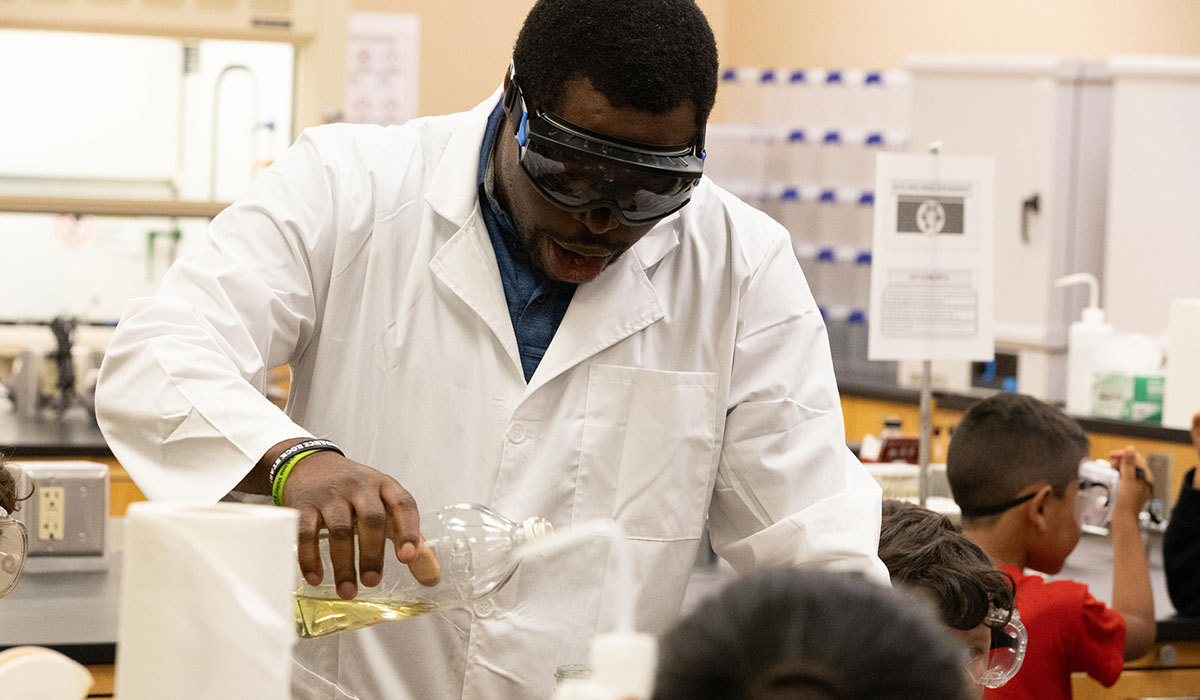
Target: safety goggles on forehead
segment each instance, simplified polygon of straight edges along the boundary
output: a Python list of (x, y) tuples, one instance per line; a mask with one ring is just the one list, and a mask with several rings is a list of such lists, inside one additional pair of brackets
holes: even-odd
[(7, 595), (15, 587), (23, 572), (28, 548), (28, 541), (27, 534), (24, 524), (19, 521), (12, 519), (4, 508), (0, 507), (0, 597)]
[(514, 71), (510, 66), (510, 82), (504, 97), (504, 109), (519, 146), (519, 163), (537, 190), (555, 206), (569, 212), (583, 212), (605, 207), (623, 224), (633, 226), (650, 224), (677, 211), (687, 203), (702, 174), (704, 157), (702, 140), (674, 146), (662, 146), (632, 142), (596, 132), (574, 124), (548, 111), (528, 110)]
[(991, 635), (991, 643), (985, 666), (983, 655), (968, 660), (968, 674), (974, 682), (992, 689), (999, 688), (1009, 681), (1019, 670), (1025, 657), (1028, 640), (1027, 632), (1016, 609), (1009, 611), (992, 608), (984, 623), (989, 628)]

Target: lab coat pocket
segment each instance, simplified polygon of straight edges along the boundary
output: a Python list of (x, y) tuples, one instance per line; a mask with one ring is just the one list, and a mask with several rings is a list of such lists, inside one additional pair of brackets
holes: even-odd
[(573, 517), (577, 521), (598, 518), (615, 518), (630, 537), (661, 540), (680, 540), (700, 537), (717, 442), (717, 374), (709, 372), (679, 372), (594, 364), (590, 367), (581, 450), (579, 480)]

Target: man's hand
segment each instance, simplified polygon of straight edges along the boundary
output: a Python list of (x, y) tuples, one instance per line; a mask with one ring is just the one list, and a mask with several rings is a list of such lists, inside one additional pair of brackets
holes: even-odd
[[(323, 451), (308, 456), (296, 463), (288, 476), (283, 493), (283, 505), (299, 509), (298, 558), (302, 573), (309, 585), (318, 585), (324, 576), (319, 550), (318, 532), (322, 529), (328, 529), (330, 555), (339, 597), (348, 600), (356, 596), (359, 579), (366, 586), (375, 586), (381, 582), (385, 539), (392, 539), (397, 560), (410, 566), (418, 580), (427, 585), (437, 582), (436, 559), (432, 575), (428, 564), (433, 555), (420, 536), (418, 507), (412, 496), (392, 477), (329, 451)], [(360, 573), (356, 576), (354, 545), (357, 532)]]
[(1110, 453), (1109, 460), (1112, 465), (1120, 474), (1116, 498), (1116, 514), (1121, 513), (1131, 516), (1136, 520), (1153, 493), (1153, 478), (1145, 457), (1132, 446), (1128, 446), (1122, 450), (1115, 450)]

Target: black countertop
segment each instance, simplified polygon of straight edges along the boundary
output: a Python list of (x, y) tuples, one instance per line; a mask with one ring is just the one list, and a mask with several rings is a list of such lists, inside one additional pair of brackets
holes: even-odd
[[(1188, 430), (1164, 427), (1160, 425), (1082, 416), (1073, 416), (1086, 432), (1190, 445), (1191, 438)], [(892, 386), (881, 386), (839, 381), (839, 392), (844, 396), (878, 400), (919, 406), (920, 392), (915, 389)], [(982, 390), (976, 394), (965, 394), (936, 391), (932, 393), (937, 407), (942, 409), (964, 411), (980, 400), (995, 392), (991, 390)]]
[(51, 458), (76, 457), (110, 458), (112, 454), (92, 416), (88, 414), (67, 417), (63, 419), (38, 419), (26, 417), (13, 413), (0, 414), (0, 451), (10, 458), (33, 457), (47, 457)]
[(1158, 620), (1156, 624), (1156, 642), (1162, 642), (1200, 641), (1200, 618), (1193, 618), (1177, 616)]

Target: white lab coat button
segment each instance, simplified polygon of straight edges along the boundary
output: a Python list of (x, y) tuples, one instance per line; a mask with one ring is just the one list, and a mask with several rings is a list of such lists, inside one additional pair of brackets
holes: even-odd
[(527, 432), (523, 425), (519, 423), (513, 423), (507, 431), (507, 437), (510, 442), (517, 444), (523, 442), (527, 435)]
[(490, 617), (495, 611), (495, 605), (489, 600), (484, 600), (478, 602), (473, 605), (474, 614), (478, 617), (485, 618)]

